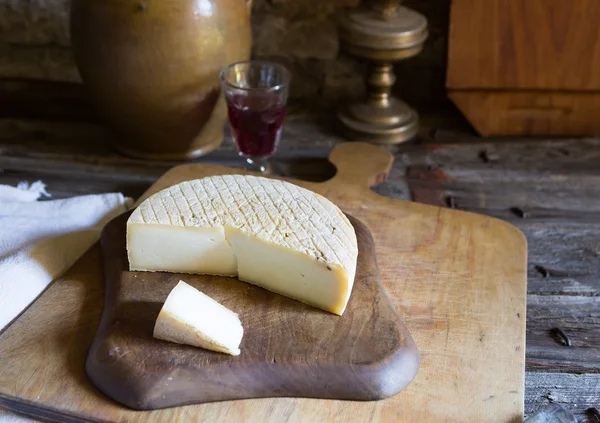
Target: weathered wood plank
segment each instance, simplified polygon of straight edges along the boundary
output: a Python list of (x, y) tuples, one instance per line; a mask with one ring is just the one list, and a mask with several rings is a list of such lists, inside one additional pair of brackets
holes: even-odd
[(405, 174), (405, 168), (401, 166), (393, 166), (386, 181), (383, 182), (372, 188), (373, 191), (381, 195), (406, 200), (411, 200), (410, 189)]
[(105, 179), (92, 174), (87, 176), (77, 175), (65, 176), (67, 175), (56, 175), (39, 172), (26, 171), (22, 172), (6, 171), (0, 174), (0, 184), (6, 184), (14, 186), (21, 181), (33, 182), (37, 180), (42, 180), (47, 186), (47, 190), (52, 199), (68, 198), (73, 196), (114, 192), (120, 192), (129, 197), (136, 198), (140, 196), (153, 183), (146, 180), (119, 180), (115, 178)]
[[(77, 195), (111, 192), (121, 192), (125, 195), (137, 198), (171, 166), (158, 166), (154, 168), (142, 168), (136, 174), (130, 166), (125, 170), (119, 167), (102, 166), (98, 171), (93, 171), (94, 165), (73, 165), (47, 160), (41, 166), (38, 160), (13, 159), (0, 156), (0, 184), (16, 185), (20, 181), (28, 181), (43, 180), (48, 186), (48, 191), (55, 198), (65, 198)], [(299, 159), (297, 160), (278, 160), (273, 162), (273, 168), (276, 174), (317, 182), (327, 180), (335, 173), (335, 169), (330, 163), (323, 159)], [(237, 157), (228, 161), (214, 162), (222, 165), (232, 167), (238, 167), (243, 164)]]
[[(577, 416), (580, 422), (588, 422), (588, 417), (586, 410), (591, 407), (598, 407), (600, 400), (600, 374), (574, 375), (566, 373), (527, 372), (525, 380), (525, 415), (531, 415), (541, 408), (550, 403), (556, 403), (562, 405), (565, 409)], [(589, 422), (594, 422), (590, 418)]]
[[(112, 148), (111, 143), (116, 136), (109, 129), (101, 124), (72, 122), (13, 119), (0, 119), (0, 154), (25, 155), (42, 159), (50, 155), (73, 161), (89, 161), (89, 157), (102, 162), (114, 162), (124, 166), (133, 163), (144, 163), (148, 165), (155, 163), (132, 159), (119, 154)], [(333, 146), (342, 141), (342, 138), (333, 134), (330, 127), (332, 123), (328, 118), (313, 119), (302, 114), (295, 114), (287, 119), (276, 157), (285, 158), (326, 157)], [(237, 153), (229, 132), (226, 129), (224, 142), (218, 150), (198, 160), (203, 161), (217, 161), (223, 159), (236, 157)]]
[(531, 371), (559, 372), (575, 374), (586, 374), (599, 373), (600, 361), (600, 354), (596, 346), (591, 346), (587, 348), (579, 347), (577, 348), (564, 346), (557, 343), (552, 338), (547, 332), (542, 334), (534, 334), (528, 331), (527, 335), (526, 358), (526, 370)]
[(583, 275), (565, 276), (553, 274), (554, 269), (550, 270), (547, 277), (542, 276), (541, 272), (545, 274), (544, 270), (534, 265), (529, 265), (528, 288), (528, 294), (532, 295), (556, 295), (567, 296), (571, 295), (590, 296), (600, 296), (600, 277), (598, 274), (588, 275)]
[[(66, 185), (59, 182), (62, 174), (65, 184), (73, 184), (73, 193), (94, 192), (110, 188), (110, 180), (119, 181), (115, 185), (129, 195), (139, 192), (142, 183), (149, 185), (168, 169), (181, 162), (148, 162), (125, 157), (115, 151), (110, 144), (113, 135), (104, 126), (87, 123), (73, 123), (3, 119), (0, 123), (0, 168), (15, 178), (50, 178), (62, 186)], [(335, 170), (325, 158), (330, 150), (339, 140), (322, 134), (318, 128), (323, 127), (323, 122), (300, 118), (291, 119), (285, 130), (284, 139), (277, 155), (272, 161), (275, 172), (285, 176), (294, 176), (304, 180), (321, 181), (330, 178)], [(242, 166), (243, 162), (239, 157), (230, 135), (226, 134), (223, 144), (217, 151), (195, 161), (215, 163), (227, 166)], [(97, 183), (96, 187), (79, 179), (93, 175)], [(67, 195), (68, 187), (59, 189), (58, 196)], [(318, 137), (310, 134), (321, 133)]]
[(402, 149), (408, 153), (406, 165), (436, 165), (444, 168), (454, 166), (498, 170), (509, 168), (513, 170), (531, 170), (543, 175), (547, 172), (553, 173), (559, 170), (587, 174), (600, 174), (600, 169), (595, 165), (600, 157), (600, 138), (560, 138), (556, 139), (534, 138), (490, 138), (486, 139), (466, 136), (462, 133), (457, 136), (444, 140), (444, 144), (437, 144), (430, 142), (422, 148), (413, 147)]
[[(548, 372), (591, 373), (600, 373), (600, 297), (545, 295), (528, 295), (526, 342), (527, 342), (526, 354), (527, 360), (526, 365), (528, 370), (540, 370)], [(560, 327), (572, 342), (572, 347), (565, 346), (561, 341), (551, 334), (549, 330)]]
[[(458, 209), (508, 209), (512, 207), (519, 207), (526, 211), (530, 209), (552, 209), (562, 211), (600, 211), (600, 174), (582, 174), (565, 172), (551, 176), (539, 174), (535, 170), (521, 171), (509, 168), (495, 169), (490, 170), (482, 167), (468, 167), (466, 164), (464, 168), (448, 167), (422, 167), (408, 166), (407, 177), (413, 198), (417, 201), (428, 201), (443, 205), (444, 197), (453, 196)], [(424, 197), (424, 192), (430, 195)]]
[(532, 416), (527, 419), (527, 423), (578, 423), (577, 418), (566, 410), (560, 405), (556, 404), (548, 404), (547, 406), (538, 411)]
[(560, 405), (556, 404), (549, 404), (537, 412), (527, 420), (527, 423), (578, 423), (578, 419), (566, 410)]
[(407, 167), (407, 177), (414, 199), (444, 204), (445, 198), (452, 196), (457, 207), (476, 211), (507, 210), (514, 206), (527, 211), (537, 209), (548, 217), (544, 211), (552, 210), (559, 214), (571, 211), (600, 211), (600, 169), (597, 165), (600, 154), (600, 139), (536, 140), (526, 142), (522, 139), (509, 141), (483, 142), (469, 138), (471, 144), (428, 144), (419, 148), (413, 146), (401, 155), (402, 165)]
[[(467, 209), (472, 212), (486, 214), (512, 223), (516, 225), (525, 225), (532, 224), (552, 226), (553, 225), (566, 223), (574, 225), (582, 225), (595, 224), (600, 222), (600, 213), (596, 211), (582, 210), (569, 210), (553, 209), (534, 207), (516, 207), (518, 206), (506, 207), (511, 203), (510, 198), (506, 198), (504, 208), (490, 208), (468, 207)], [(591, 205), (597, 200), (592, 198), (588, 200)], [(455, 201), (460, 206), (460, 200)]]
[(567, 223), (550, 225), (521, 223), (518, 225), (529, 239), (529, 255), (530, 269), (535, 271), (535, 266), (540, 265), (549, 270), (550, 274), (555, 276), (600, 275), (600, 224), (592, 224), (584, 225)]

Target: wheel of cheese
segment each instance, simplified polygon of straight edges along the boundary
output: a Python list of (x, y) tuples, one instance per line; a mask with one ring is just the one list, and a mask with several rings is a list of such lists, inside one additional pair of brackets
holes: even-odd
[(351, 293), (355, 275), (358, 251), (356, 235), (350, 222), (338, 207), (321, 195), (287, 182), (261, 177), (238, 175), (224, 175), (183, 182), (154, 194), (139, 205), (127, 221), (127, 250), (131, 271), (164, 271), (168, 272), (236, 276), (241, 280), (339, 315), (344, 312)]

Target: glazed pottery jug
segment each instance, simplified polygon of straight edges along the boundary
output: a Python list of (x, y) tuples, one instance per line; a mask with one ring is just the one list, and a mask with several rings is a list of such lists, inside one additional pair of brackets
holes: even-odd
[(115, 146), (122, 152), (136, 157), (154, 159), (176, 159), (197, 157), (217, 148), (222, 140), (226, 114), (225, 104), (220, 93), (218, 75), (221, 68), (230, 63), (249, 59), (250, 54), (251, 36), (249, 17), (250, 3), (243, 0), (73, 0), (71, 8), (71, 33), (74, 55), (83, 81), (95, 106), (107, 122), (116, 131)]

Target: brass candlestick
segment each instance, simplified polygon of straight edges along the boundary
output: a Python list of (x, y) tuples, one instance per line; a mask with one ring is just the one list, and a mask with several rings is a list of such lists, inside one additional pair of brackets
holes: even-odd
[(369, 70), (366, 80), (368, 91), (367, 97), (361, 102), (342, 107), (338, 113), (338, 117), (343, 124), (348, 136), (353, 139), (362, 139), (382, 144), (394, 144), (403, 142), (415, 136), (418, 129), (418, 114), (405, 103), (390, 94), (395, 81), (392, 63), (419, 54), (428, 35), (426, 17), (401, 5), (399, 0), (368, 0), (356, 8), (347, 9), (340, 18), (339, 33), (341, 45), (347, 52), (370, 62)]

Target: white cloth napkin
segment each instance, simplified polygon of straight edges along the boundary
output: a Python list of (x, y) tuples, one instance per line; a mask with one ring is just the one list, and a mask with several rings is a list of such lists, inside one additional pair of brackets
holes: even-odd
[(103, 225), (117, 215), (126, 211), (133, 201), (118, 193), (82, 196), (59, 200), (47, 201), (35, 201), (42, 195), (47, 195), (44, 184), (39, 181), (30, 186), (22, 183), (16, 188), (0, 184), (0, 331), (21, 313), (46, 287), (50, 283), (70, 267), (98, 238)]
[[(48, 196), (43, 183), (39, 181), (32, 184), (22, 183), (15, 187), (0, 184), (0, 333), (32, 303), (50, 283), (72, 266), (82, 254), (98, 240), (101, 230), (106, 223), (132, 206), (133, 201), (119, 193), (88, 195), (59, 200), (37, 201), (42, 195)], [(0, 409), (0, 423), (32, 421), (17, 416)]]

